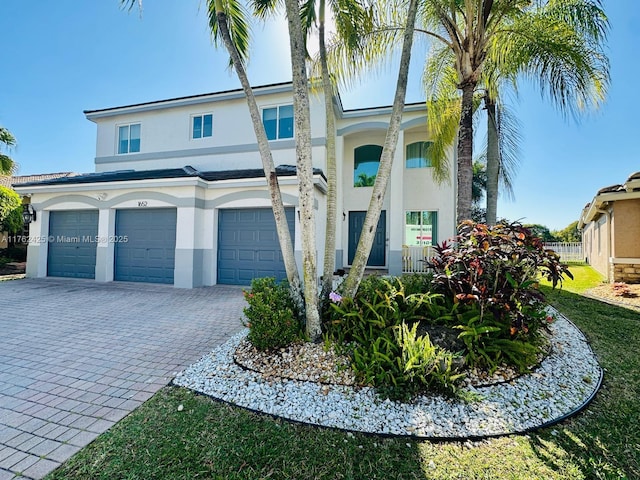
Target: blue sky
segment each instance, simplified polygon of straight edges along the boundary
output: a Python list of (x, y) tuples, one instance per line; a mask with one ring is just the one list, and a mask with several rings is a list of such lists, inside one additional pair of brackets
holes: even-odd
[[(0, 123), (16, 136), (18, 145), (11, 154), (20, 165), (20, 174), (66, 171), (92, 172), (95, 149), (95, 125), (84, 118), (83, 111), (236, 88), (240, 85), (227, 67), (227, 55), (212, 45), (208, 29), (205, 4), (198, 0), (145, 0), (143, 13), (122, 11), (117, 0), (30, 2), (22, 0), (2, 0), (0, 27), (3, 48), (2, 71), (0, 78)], [(630, 173), (640, 170), (640, 129), (637, 124), (640, 107), (640, 89), (635, 85), (640, 75), (637, 49), (640, 44), (640, 3), (636, 0), (603, 0), (612, 26), (608, 44), (611, 63), (612, 82), (607, 103), (598, 111), (577, 122), (564, 118), (532, 88), (522, 87), (518, 101), (512, 104), (521, 121), (523, 138), (521, 166), (515, 183), (515, 201), (500, 200), (498, 215), (531, 223), (541, 223), (553, 229), (562, 228), (578, 218), (582, 208), (601, 187), (624, 182)], [(282, 23), (254, 26), (254, 40), (249, 74), (253, 85), (290, 81), (287, 35)], [(391, 71), (341, 94), (345, 108), (391, 104), (396, 74)], [(421, 101), (419, 61), (415, 61), (407, 102)], [(416, 59), (424, 52), (418, 49)]]

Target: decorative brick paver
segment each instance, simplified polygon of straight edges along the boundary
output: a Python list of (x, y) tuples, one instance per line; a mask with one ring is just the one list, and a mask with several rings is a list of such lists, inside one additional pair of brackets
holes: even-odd
[(101, 284), (91, 281), (48, 278), (0, 281), (0, 329), (3, 333), (0, 351), (0, 480), (42, 478), (121, 419), (171, 381), (175, 374), (227, 339), (241, 328), (242, 309), (245, 305), (241, 288), (220, 286), (188, 290), (146, 284), (118, 283)]

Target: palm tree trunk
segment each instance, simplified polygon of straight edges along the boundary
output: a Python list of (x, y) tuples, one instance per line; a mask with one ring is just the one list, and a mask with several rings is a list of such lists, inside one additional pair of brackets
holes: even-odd
[(500, 153), (498, 137), (498, 126), (496, 112), (496, 102), (488, 94), (485, 98), (485, 103), (487, 111), (487, 159), (486, 174), (487, 178), (486, 185), (486, 220), (488, 225), (495, 225), (497, 221), (497, 202), (499, 185), (500, 165)]
[(217, 21), (224, 44), (231, 57), (233, 66), (241, 83), (248, 105), (256, 137), (271, 200), (278, 237), (282, 253), (288, 280), (293, 298), (300, 311), (304, 311), (304, 306), (299, 275), (295, 259), (294, 251), (273, 159), (262, 121), (259, 109), (240, 56), (231, 38), (228, 28), (227, 18), (221, 0), (215, 0)]
[(356, 252), (353, 260), (351, 269), (344, 285), (343, 294), (349, 297), (354, 297), (362, 280), (367, 261), (372, 247), (376, 229), (380, 216), (387, 187), (390, 177), (392, 164), (397, 144), (405, 100), (410, 59), (418, 4), (417, 0), (411, 0), (408, 7), (407, 22), (403, 38), (403, 43), (396, 89), (389, 126), (384, 144), (377, 176)]
[(472, 164), (473, 146), (473, 96), (475, 88), (475, 82), (467, 82), (460, 87), (462, 90), (462, 101), (457, 153), (458, 154), (457, 165), (457, 182), (458, 186), (457, 199), (457, 221), (458, 225), (463, 221), (471, 218), (472, 206), (472, 192), (473, 170)]
[(293, 86), (295, 143), (296, 147), (300, 221), (302, 229), (302, 245), (304, 285), (304, 293), (306, 312), (306, 332), (312, 342), (320, 339), (321, 331), (318, 303), (317, 266), (315, 224), (313, 172), (309, 98), (309, 89), (306, 71), (306, 51), (299, 8), (298, 0), (285, 0), (290, 42)]
[(322, 291), (321, 295), (323, 299), (327, 298), (333, 287), (333, 274), (335, 267), (336, 223), (337, 201), (336, 141), (335, 120), (333, 106), (333, 89), (327, 61), (327, 53), (325, 39), (325, 14), (326, 0), (320, 0), (319, 13), (319, 50), (324, 99), (325, 103), (326, 129), (326, 146), (327, 202), (323, 278)]

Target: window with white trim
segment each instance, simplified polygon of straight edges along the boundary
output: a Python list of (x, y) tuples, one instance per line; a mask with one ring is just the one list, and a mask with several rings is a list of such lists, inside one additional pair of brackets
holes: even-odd
[(262, 117), (263, 123), (268, 140), (286, 139), (293, 138), (294, 132), (293, 104), (264, 108), (262, 111)]
[(208, 137), (212, 137), (213, 129), (213, 114), (203, 114), (192, 116), (192, 139), (196, 139)]
[(140, 152), (140, 138), (141, 124), (139, 123), (134, 124), (122, 125), (118, 127), (118, 154), (124, 154)]
[(410, 246), (429, 246), (437, 244), (437, 211), (407, 211), (405, 217), (405, 240), (404, 244)]
[(427, 154), (428, 147), (433, 143), (422, 141), (409, 144), (406, 147), (406, 154), (405, 165), (407, 169), (414, 168), (426, 168), (432, 166), (431, 160)]

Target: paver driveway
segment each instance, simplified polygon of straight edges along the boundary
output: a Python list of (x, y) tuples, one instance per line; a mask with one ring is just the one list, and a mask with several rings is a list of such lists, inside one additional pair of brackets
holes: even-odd
[(208, 352), (242, 327), (240, 320), (244, 303), (241, 288), (220, 286), (189, 290), (145, 284), (112, 283), (102, 284), (91, 281), (58, 279), (0, 281), (0, 480), (12, 479), (18, 472), (29, 478), (41, 478), (129, 413), (170, 381), (176, 373)]

